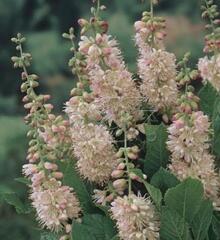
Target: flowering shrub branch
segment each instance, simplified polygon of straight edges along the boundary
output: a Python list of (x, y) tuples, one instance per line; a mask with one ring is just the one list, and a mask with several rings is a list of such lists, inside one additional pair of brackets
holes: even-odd
[[(68, 121), (62, 116), (55, 116), (52, 112), (53, 106), (46, 102), (50, 99), (50, 95), (38, 95), (34, 89), (39, 85), (38, 75), (29, 74), (27, 70), (31, 63), (31, 54), (23, 52), (24, 37), (19, 34), (13, 40), (19, 52), (18, 56), (12, 57), (13, 65), (22, 69), (22, 81), (21, 90), (25, 95), (23, 99), (24, 107), (29, 111), (24, 121), (31, 127), (27, 135), (30, 139), (27, 159), (29, 163), (24, 165), (23, 173), (30, 181), (30, 198), (41, 226), (56, 232), (59, 240), (81, 240), (90, 239), (117, 240), (153, 240), (159, 239), (170, 240), (177, 239), (190, 240), (220, 239), (216, 229), (220, 226), (218, 215), (220, 208), (220, 177), (216, 162), (220, 156), (218, 149), (220, 88), (219, 22), (217, 8), (212, 1), (204, 1), (203, 16), (211, 19), (207, 27), (213, 32), (206, 36), (205, 53), (214, 54), (211, 58), (207, 56), (199, 60), (198, 70), (189, 68), (190, 54), (186, 54), (178, 64), (174, 54), (167, 51), (163, 41), (166, 35), (166, 20), (154, 14), (154, 6), (158, 1), (150, 1), (150, 11), (143, 12), (141, 19), (134, 24), (135, 42), (139, 53), (137, 62), (138, 76), (134, 77), (127, 67), (116, 39), (108, 34), (108, 23), (101, 18), (101, 12), (107, 8), (97, 0), (95, 6), (91, 8), (92, 17), (88, 20), (80, 18), (78, 22), (81, 29), (79, 43), (72, 28), (62, 36), (70, 41), (73, 55), (69, 62), (69, 66), (78, 80), (76, 87), (71, 90), (71, 96), (64, 106)], [(204, 85), (198, 93), (197, 83), (202, 77)], [(210, 99), (212, 100), (212, 111), (204, 107)]]

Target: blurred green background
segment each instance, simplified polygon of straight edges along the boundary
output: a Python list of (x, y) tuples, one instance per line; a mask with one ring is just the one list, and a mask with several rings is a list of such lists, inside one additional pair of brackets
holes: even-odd
[[(21, 167), (25, 160), (25, 153), (27, 146), (27, 141), (25, 138), (26, 128), (23, 122), (22, 117), (24, 113), (20, 101), (22, 96), (19, 90), (20, 81), (19, 71), (13, 69), (10, 58), (15, 54), (14, 46), (10, 41), (11, 37), (20, 32), (26, 36), (28, 40), (25, 48), (33, 54), (33, 63), (30, 71), (37, 73), (41, 78), (41, 91), (50, 93), (53, 97), (53, 102), (56, 106), (55, 111), (59, 112), (62, 111), (63, 103), (68, 99), (69, 91), (74, 84), (74, 76), (72, 76), (67, 66), (68, 60), (70, 57), (69, 48), (69, 44), (62, 39), (61, 34), (66, 31), (70, 26), (74, 26), (78, 31), (77, 20), (80, 16), (87, 17), (90, 12), (89, 8), (91, 4), (91, 0), (0, 0), (0, 116), (0, 190), (18, 191), (21, 198), (25, 199), (27, 195), (27, 190), (25, 186), (13, 180), (21, 175)], [(168, 29), (167, 48), (177, 54), (178, 60), (182, 57), (184, 53), (190, 50), (192, 53), (192, 59), (191, 64), (196, 65), (197, 60), (202, 54), (204, 31), (203, 33), (204, 25), (200, 18), (200, 0), (161, 0), (161, 4), (157, 9), (159, 14), (167, 17)], [(136, 68), (135, 59), (137, 54), (133, 42), (133, 22), (138, 19), (142, 11), (147, 9), (148, 2), (143, 3), (141, 0), (102, 0), (109, 10), (103, 16), (107, 18), (110, 24), (110, 32), (118, 38), (126, 60), (130, 69), (135, 72)], [(13, 208), (0, 201), (0, 240), (31, 240), (40, 239), (38, 226), (33, 218), (16, 214)]]

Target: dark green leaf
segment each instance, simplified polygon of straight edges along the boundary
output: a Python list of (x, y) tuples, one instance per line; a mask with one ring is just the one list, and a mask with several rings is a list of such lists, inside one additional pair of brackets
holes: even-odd
[(193, 235), (195, 240), (203, 240), (206, 238), (208, 231), (210, 225), (212, 220), (213, 210), (212, 202), (211, 202), (208, 200), (204, 200), (201, 204), (199, 210), (195, 216), (193, 221), (192, 223), (192, 227)]
[(26, 206), (20, 199), (16, 193), (10, 192), (9, 193), (5, 192), (0, 192), (0, 198), (6, 202), (10, 205), (14, 206), (16, 210), (17, 213), (20, 214), (27, 214), (31, 212), (31, 208), (30, 206)]
[[(117, 234), (115, 229), (114, 222), (109, 218), (105, 216), (97, 214), (90, 214), (84, 216), (81, 224), (76, 222), (73, 223), (73, 228), (72, 235), (74, 240), (85, 240), (89, 239), (96, 240), (108, 240), (113, 238)], [(87, 237), (91, 236), (91, 238)]]
[(189, 226), (185, 221), (178, 213), (173, 210), (166, 208), (168, 207), (164, 207), (162, 208), (161, 219), (161, 224), (160, 235), (161, 239), (166, 240), (190, 240), (192, 239), (190, 235)]
[(16, 181), (20, 183), (22, 183), (26, 185), (30, 185), (31, 181), (29, 179), (22, 177), (18, 178), (15, 178), (15, 182)]
[(151, 180), (151, 184), (156, 187), (159, 188), (164, 194), (167, 190), (168, 189), (174, 187), (181, 182), (171, 173), (163, 168), (160, 168), (158, 172), (154, 174)]
[(84, 183), (81, 179), (75, 168), (74, 162), (68, 161), (70, 162), (63, 163), (63, 164), (62, 168), (64, 169), (63, 173), (64, 173), (63, 183), (73, 188), (76, 193), (78, 198), (79, 198), (82, 209), (87, 213), (93, 213), (94, 211), (94, 207), (95, 207), (93, 203), (90, 195)]
[(75, 221), (74, 223), (73, 221), (72, 230), (72, 239), (77, 240), (97, 240), (97, 238), (91, 233), (89, 231), (86, 226)]
[(147, 190), (153, 201), (158, 209), (159, 211), (161, 207), (162, 198), (162, 194), (161, 191), (157, 188), (153, 186), (145, 181), (143, 181), (144, 184)]
[(220, 97), (218, 97), (215, 102), (214, 107), (212, 119), (212, 126), (214, 130), (213, 149), (213, 150), (215, 154), (219, 159), (220, 155)]
[(210, 240), (220, 240), (220, 221), (215, 217), (217, 216), (213, 216), (212, 221), (211, 227), (210, 228), (209, 235), (212, 235), (212, 239)]
[(215, 106), (216, 99), (218, 96), (218, 92), (214, 89), (210, 83), (207, 83), (199, 92), (198, 96), (200, 97), (200, 106), (201, 110), (211, 118), (212, 118), (214, 109), (214, 104)]
[(59, 240), (59, 236), (55, 233), (54, 233), (44, 232), (46, 233), (42, 233), (40, 237), (40, 240)]
[(169, 153), (166, 147), (166, 143), (168, 135), (166, 127), (163, 124), (159, 125), (150, 125), (146, 124), (145, 126), (146, 138), (146, 155), (144, 163), (144, 172), (150, 177), (157, 171), (162, 167), (166, 167), (169, 159)]
[(178, 185), (176, 187), (169, 189), (165, 195), (165, 204), (171, 209), (177, 212), (181, 217), (183, 219), (189, 223), (191, 223), (194, 217), (199, 210), (201, 202), (202, 202), (204, 193), (202, 184), (200, 181), (193, 179), (189, 178)]

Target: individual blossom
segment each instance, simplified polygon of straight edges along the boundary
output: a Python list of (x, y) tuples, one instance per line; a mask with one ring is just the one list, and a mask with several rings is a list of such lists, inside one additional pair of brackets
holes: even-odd
[(117, 163), (116, 153), (113, 144), (113, 139), (111, 135), (105, 126), (93, 124), (94, 123), (89, 123), (89, 124), (73, 126), (72, 131), (72, 138), (74, 149), (74, 153), (78, 160), (77, 163), (77, 167), (79, 171), (82, 176), (90, 181), (102, 184), (110, 179), (111, 174)]
[(67, 186), (62, 186), (60, 181), (52, 178), (47, 181), (45, 181), (43, 185), (39, 188), (35, 188), (30, 197), (33, 202), (32, 203), (37, 212), (38, 218), (41, 224), (48, 229), (56, 232), (61, 230), (63, 226), (67, 225), (68, 219), (79, 218), (79, 214), (81, 210), (79, 204), (79, 202), (72, 190), (72, 189)]
[(205, 82), (207, 81), (211, 83), (213, 86), (213, 87), (217, 89), (217, 91), (220, 91), (220, 54), (216, 55), (218, 56), (214, 56), (209, 59), (207, 56), (203, 58), (200, 59), (198, 63), (198, 68), (201, 74), (201, 76)]
[(176, 80), (177, 71), (176, 70), (176, 60), (175, 55), (166, 51), (153, 49), (150, 53), (149, 51), (141, 55), (138, 61), (138, 68), (139, 74), (143, 82), (140, 88), (143, 95), (152, 106), (157, 110), (164, 110), (167, 108), (175, 106), (177, 98), (178, 92)]
[(159, 239), (159, 219), (154, 206), (149, 198), (146, 199), (143, 197), (132, 194), (130, 196), (118, 197), (112, 202), (111, 207), (112, 218), (116, 221), (117, 226), (119, 233), (120, 238), (124, 240), (154, 240)]

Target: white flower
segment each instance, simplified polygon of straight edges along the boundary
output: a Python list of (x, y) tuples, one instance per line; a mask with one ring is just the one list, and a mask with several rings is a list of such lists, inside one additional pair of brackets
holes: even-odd
[(116, 153), (113, 144), (113, 139), (109, 132), (108, 132), (107, 128), (101, 125), (96, 125), (91, 123), (87, 125), (79, 125), (72, 128), (72, 138), (74, 149), (74, 153), (78, 160), (77, 162), (77, 166), (81, 175), (90, 181), (95, 182), (101, 184), (109, 180), (110, 177), (113, 170), (117, 164)]
[(220, 91), (220, 53), (219, 55), (211, 57), (211, 59), (210, 60), (207, 56), (205, 57), (200, 59), (198, 63), (198, 68), (204, 81), (209, 81), (213, 86), (213, 87), (217, 89), (217, 91)]
[(140, 55), (138, 63), (139, 74), (143, 82), (140, 88), (143, 95), (148, 100), (149, 104), (153, 106), (157, 110), (164, 109), (167, 107), (172, 107), (176, 105), (178, 90), (177, 91), (176, 74), (176, 59), (174, 54), (167, 52), (163, 50), (155, 50), (146, 52)]
[(79, 204), (79, 202), (72, 190), (72, 189), (67, 186), (62, 186), (60, 182), (55, 179), (51, 179), (47, 181), (49, 182), (45, 182), (41, 188), (34, 188), (32, 193), (30, 197), (33, 202), (32, 203), (37, 212), (38, 219), (42, 225), (46, 227), (50, 230), (56, 231), (60, 231), (64, 225), (68, 223), (68, 219), (78, 218), (81, 210)]
[(112, 213), (112, 217), (116, 222), (119, 231), (119, 235), (122, 240), (154, 240), (159, 239), (159, 220), (157, 215), (155, 211), (155, 207), (150, 200), (140, 196), (133, 195), (129, 196), (131, 197), (126, 196), (122, 197), (117, 197), (112, 203), (111, 211)]
[(208, 143), (209, 139), (209, 130), (210, 124), (207, 116), (200, 111), (191, 113), (189, 118), (188, 123), (183, 120), (179, 119), (173, 122), (168, 129), (169, 135), (167, 143), (168, 148), (172, 154), (172, 159), (182, 160), (190, 163), (193, 161), (199, 161), (202, 155), (204, 150), (210, 148)]
[(104, 71), (98, 66), (92, 70), (90, 72), (91, 88), (96, 96), (95, 102), (100, 109), (106, 114), (106, 118), (111, 122), (113, 121), (119, 125), (119, 126), (123, 126), (123, 121), (125, 115), (131, 116), (133, 119), (137, 120), (141, 118), (141, 113), (139, 109), (141, 102), (141, 97), (139, 92), (136, 87), (131, 75), (126, 69), (112, 70), (108, 70)]

